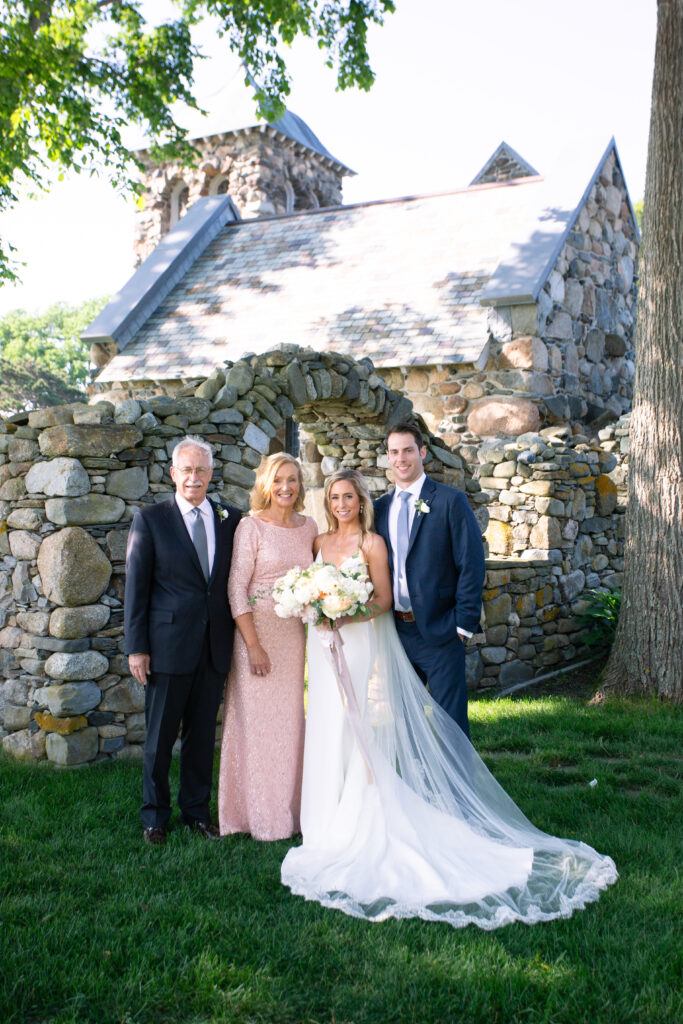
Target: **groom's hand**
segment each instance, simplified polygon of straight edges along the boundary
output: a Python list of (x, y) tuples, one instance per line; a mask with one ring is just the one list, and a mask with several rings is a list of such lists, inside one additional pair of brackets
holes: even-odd
[(133, 654), (128, 656), (129, 669), (134, 678), (144, 687), (147, 683), (147, 678), (150, 673), (150, 654)]

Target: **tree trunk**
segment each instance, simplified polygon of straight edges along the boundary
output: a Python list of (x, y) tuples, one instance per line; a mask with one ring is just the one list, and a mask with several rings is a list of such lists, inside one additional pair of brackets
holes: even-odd
[(658, 0), (658, 21), (645, 195), (636, 334), (636, 374), (630, 439), (629, 501), (626, 518), (625, 571), (620, 618), (615, 641), (605, 675), (603, 690), (621, 693), (649, 693), (681, 703), (683, 692), (683, 0)]

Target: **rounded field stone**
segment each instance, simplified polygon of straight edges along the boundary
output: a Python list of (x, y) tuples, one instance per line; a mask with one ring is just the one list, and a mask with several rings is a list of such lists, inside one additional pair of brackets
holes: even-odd
[(99, 598), (108, 585), (112, 571), (111, 564), (98, 545), (84, 530), (78, 527), (69, 527), (50, 535), (42, 542), (38, 557), (38, 569), (42, 582), (44, 594), (48, 599), (59, 605), (78, 606), (91, 604)]
[(246, 489), (253, 487), (255, 480), (255, 475), (254, 471), (237, 463), (229, 462), (224, 465), (222, 475), (226, 483), (236, 485)]
[(218, 390), (213, 401), (214, 409), (218, 410), (232, 407), (238, 399), (238, 392), (236, 387), (226, 384)]
[(504, 396), (483, 398), (476, 402), (468, 415), (467, 422), (468, 429), (481, 436), (500, 435), (516, 436), (529, 431), (537, 431), (540, 425), (540, 415), (537, 407), (531, 400)]
[(107, 478), (106, 489), (107, 493), (128, 500), (137, 500), (147, 493), (149, 488), (149, 483), (146, 469), (139, 467), (132, 467), (121, 470), (117, 470), (110, 472)]
[(79, 764), (94, 760), (99, 750), (99, 736), (96, 727), (88, 727), (79, 731), (65, 735), (54, 732), (48, 734), (46, 742), (46, 751), (48, 759), (55, 764), (64, 765)]
[(26, 486), (28, 493), (42, 493), (49, 497), (64, 496), (74, 497), (87, 494), (90, 490), (90, 480), (87, 472), (77, 459), (62, 457), (36, 463), (28, 472), (25, 479)]
[(254, 372), (250, 367), (243, 363), (237, 363), (225, 373), (225, 385), (235, 388), (240, 396), (246, 394), (252, 387), (254, 380)]
[(595, 482), (598, 512), (602, 516), (611, 514), (615, 510), (617, 503), (618, 492), (615, 484), (610, 477), (605, 474), (602, 474), (597, 477)]
[(208, 400), (212, 400), (224, 383), (224, 374), (221, 372), (211, 376), (201, 383), (195, 390), (195, 397), (202, 398)]
[(10, 461), (17, 462), (25, 462), (32, 461), (38, 456), (39, 450), (38, 444), (33, 440), (15, 437), (9, 439), (8, 448), (8, 454)]
[(17, 625), (22, 629), (36, 636), (43, 636), (47, 635), (50, 616), (50, 612), (38, 611), (28, 611), (17, 613)]
[(7, 501), (14, 501), (22, 498), (26, 492), (24, 479), (20, 477), (15, 477), (5, 481), (0, 488), (0, 500)]
[(503, 594), (484, 602), (486, 628), (496, 625), (506, 623), (510, 614), (512, 605), (511, 596), (508, 594)]
[(480, 652), (482, 660), (485, 665), (498, 665), (505, 662), (507, 655), (507, 649), (504, 647), (483, 647)]
[(267, 454), (270, 444), (270, 438), (263, 430), (252, 423), (248, 423), (244, 431), (244, 440), (247, 445), (254, 449), (262, 455)]
[(24, 530), (35, 531), (41, 528), (43, 521), (40, 515), (35, 509), (25, 508), (13, 510), (7, 518), (7, 526), (16, 530)]
[(5, 729), (9, 732), (19, 731), (29, 727), (31, 716), (31, 709), (27, 707), (20, 707), (9, 705), (4, 707), (0, 712), (0, 719)]
[(51, 685), (43, 688), (40, 692), (41, 697), (47, 705), (51, 713), (57, 717), (70, 717), (85, 714), (97, 707), (100, 702), (102, 694), (100, 689), (94, 681), (77, 681)]
[(76, 653), (58, 652), (51, 655), (45, 663), (45, 672), (49, 677), (67, 681), (75, 681), (96, 679), (106, 674), (109, 669), (109, 660), (98, 651), (85, 651)]
[(39, 711), (35, 713), (35, 719), (43, 731), (47, 733), (52, 732), (57, 732), (63, 734), (68, 734), (86, 728), (88, 724), (88, 720), (84, 715), (80, 715), (71, 717), (56, 717), (49, 712)]
[(39, 535), (25, 530), (11, 530), (9, 533), (9, 542), (11, 554), (17, 559), (30, 561), (36, 558), (41, 544), (41, 539)]
[(176, 408), (175, 413), (181, 415), (186, 416), (190, 423), (197, 423), (206, 420), (211, 410), (211, 403), (205, 399), (194, 397), (179, 398), (175, 402)]
[(93, 605), (84, 605), (74, 608), (56, 608), (49, 617), (49, 631), (52, 636), (62, 638), (75, 638), (84, 637), (96, 632), (105, 626), (109, 620), (111, 611), (107, 606), (99, 604)]
[(45, 504), (45, 510), (48, 519), (60, 526), (77, 525), (89, 525), (118, 522), (125, 510), (125, 503), (122, 498), (104, 494), (94, 493), (86, 496), (74, 498), (52, 498), (47, 500)]
[(42, 759), (45, 755), (46, 745), (46, 736), (44, 732), (33, 733), (29, 730), (25, 729), (10, 734), (2, 739), (2, 748), (5, 753), (17, 759), (30, 761)]
[(119, 683), (111, 687), (104, 693), (99, 707), (100, 711), (107, 711), (128, 713), (143, 712), (145, 705), (145, 691), (138, 681), (131, 677), (126, 677)]
[(134, 399), (126, 399), (116, 405), (114, 413), (114, 419), (117, 424), (123, 424), (132, 425), (140, 418), (142, 411), (140, 404)]
[(29, 426), (38, 429), (42, 429), (60, 424), (69, 424), (73, 422), (73, 416), (74, 410), (88, 408), (84, 403), (71, 403), (66, 405), (52, 407), (45, 409), (37, 410), (29, 413)]
[(125, 449), (135, 447), (142, 439), (142, 432), (135, 427), (121, 424), (84, 425), (72, 425), (67, 424), (48, 428), (41, 433), (39, 440), (40, 450), (44, 456), (108, 457)]

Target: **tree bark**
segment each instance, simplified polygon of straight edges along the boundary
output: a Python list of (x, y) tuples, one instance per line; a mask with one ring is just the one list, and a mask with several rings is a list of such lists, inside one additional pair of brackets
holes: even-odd
[(644, 210), (636, 334), (636, 373), (630, 435), (629, 499), (626, 517), (625, 570), (620, 618), (612, 652), (604, 676), (603, 691), (625, 693), (649, 693), (681, 703), (683, 698), (683, 0), (658, 0), (658, 18)]

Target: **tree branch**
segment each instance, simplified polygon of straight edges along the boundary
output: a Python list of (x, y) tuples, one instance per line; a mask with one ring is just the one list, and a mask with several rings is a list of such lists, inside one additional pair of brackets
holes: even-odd
[(29, 18), (28, 26), (34, 37), (40, 29), (49, 22), (52, 12), (54, 0), (45, 0), (42, 4)]

